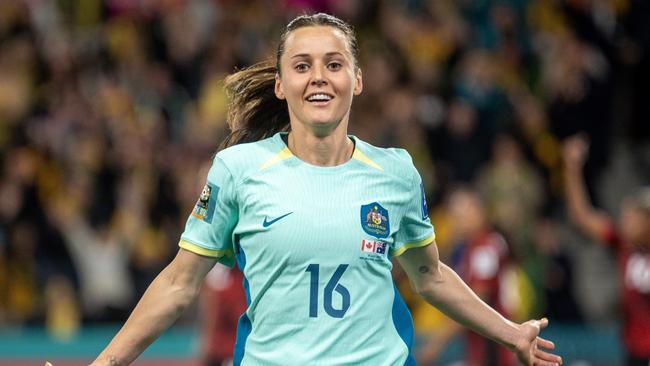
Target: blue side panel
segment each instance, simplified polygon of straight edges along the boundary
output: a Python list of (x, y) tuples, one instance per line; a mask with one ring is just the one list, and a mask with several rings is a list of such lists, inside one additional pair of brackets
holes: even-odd
[[(245, 312), (240, 318), (238, 322), (236, 339), (234, 348), (233, 361), (233, 366), (240, 366), (244, 356), (246, 343), (248, 337), (252, 329), (252, 325), (248, 316)], [(236, 258), (238, 267), (243, 274), (246, 264), (246, 259), (245, 254), (237, 239), (235, 247), (237, 248)], [(244, 274), (243, 281), (243, 286), (245, 293), (247, 303), (250, 307), (251, 300), (250, 297), (249, 282)]]
[(251, 323), (246, 313), (243, 313), (238, 322), (236, 340), (234, 348), (233, 359), (233, 366), (240, 366), (244, 356), (246, 341), (249, 334), (251, 333), (252, 327)]
[(395, 328), (408, 349), (408, 356), (405, 362), (404, 366), (416, 366), (415, 358), (413, 357), (412, 348), (414, 336), (414, 331), (412, 318), (410, 313), (394, 283), (394, 298), (392, 310), (392, 316)]

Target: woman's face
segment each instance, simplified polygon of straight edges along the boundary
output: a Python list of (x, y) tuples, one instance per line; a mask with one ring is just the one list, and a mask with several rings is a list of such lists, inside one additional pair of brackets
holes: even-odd
[(622, 236), (625, 241), (642, 250), (650, 250), (650, 219), (646, 213), (627, 200), (622, 203), (621, 215), (619, 221)]
[(454, 224), (457, 229), (460, 236), (466, 236), (470, 237), (478, 233), (484, 228), (485, 222), (485, 216), (483, 208), (479, 198), (473, 193), (461, 190), (453, 193), (452, 194), (449, 200), (449, 207), (450, 213), (454, 221)]
[(276, 76), (275, 92), (277, 97), (287, 101), (292, 129), (303, 127), (311, 130), (320, 135), (327, 135), (342, 122), (347, 123), (353, 96), (361, 93), (362, 89), (361, 72), (357, 68), (345, 35), (338, 29), (327, 26), (309, 26), (296, 29), (287, 36), (280, 62), (280, 74)]

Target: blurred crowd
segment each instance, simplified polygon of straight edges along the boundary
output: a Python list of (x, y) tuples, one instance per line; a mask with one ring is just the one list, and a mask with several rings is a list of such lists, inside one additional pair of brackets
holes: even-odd
[[(521, 319), (544, 314), (555, 321), (574, 322), (604, 320), (589, 314), (574, 272), (581, 255), (561, 228), (566, 226), (562, 188), (561, 139), (580, 132), (589, 137), (592, 150), (584, 173), (594, 202), (599, 203), (599, 182), (612, 163), (618, 145), (625, 147), (627, 173), (646, 185), (650, 180), (650, 104), (642, 99), (650, 93), (650, 3), (644, 0), (253, 0), (243, 1), (221, 0), (21, 0), (0, 2), (0, 328), (44, 324), (62, 338), (73, 333), (81, 324), (124, 320), (144, 289), (176, 252), (179, 235), (203, 184), (212, 155), (228, 130), (225, 122), (227, 98), (221, 86), (225, 75), (273, 56), (281, 30), (288, 20), (301, 12), (328, 11), (354, 24), (360, 41), (364, 91), (353, 103), (351, 133), (376, 145), (408, 148), (422, 176), (443, 260), (463, 266), (463, 246), (475, 230), (460, 223), (471, 214), (456, 207), (474, 207), (500, 237), (509, 264), (500, 291), (511, 316)], [(444, 328), (442, 318), (409, 294), (402, 286), (421, 334)]]

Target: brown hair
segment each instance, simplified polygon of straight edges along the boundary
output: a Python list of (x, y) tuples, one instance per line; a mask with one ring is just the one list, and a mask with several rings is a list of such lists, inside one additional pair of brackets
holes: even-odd
[(299, 28), (311, 26), (328, 26), (338, 29), (345, 35), (357, 69), (359, 68), (359, 47), (352, 27), (342, 20), (329, 14), (319, 13), (311, 15), (301, 15), (289, 22), (281, 36), (277, 49), (275, 61), (268, 60), (259, 63), (228, 76), (225, 80), (225, 89), (229, 99), (227, 122), (231, 130), (229, 134), (220, 145), (221, 149), (241, 143), (257, 141), (271, 136), (278, 132), (289, 130), (289, 116), (286, 102), (277, 98), (275, 94), (275, 75), (280, 73), (280, 60), (284, 52), (285, 43), (288, 36), (291, 32)]

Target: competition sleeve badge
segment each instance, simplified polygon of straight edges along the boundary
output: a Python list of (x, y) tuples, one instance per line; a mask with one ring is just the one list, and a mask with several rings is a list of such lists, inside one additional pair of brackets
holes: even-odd
[(421, 192), (421, 206), (422, 216), (422, 220), (426, 220), (429, 216), (428, 208), (426, 200), (426, 195), (424, 187), (422, 183), (420, 184)]
[(210, 183), (206, 183), (196, 204), (191, 215), (207, 223), (211, 223), (215, 208), (217, 196), (219, 191), (219, 186), (211, 185)]
[(390, 232), (390, 227), (388, 211), (377, 202), (374, 202), (369, 204), (361, 206), (360, 213), (361, 226), (364, 232), (377, 238), (387, 238)]

